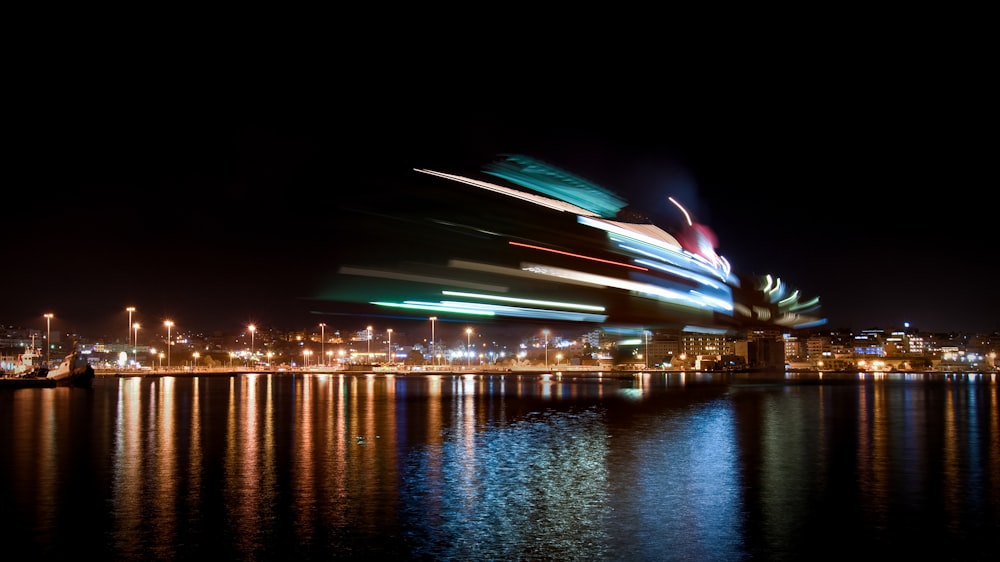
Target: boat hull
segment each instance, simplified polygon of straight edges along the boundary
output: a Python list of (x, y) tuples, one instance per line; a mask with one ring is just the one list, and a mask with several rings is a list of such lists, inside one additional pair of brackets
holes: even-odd
[(50, 374), (47, 378), (55, 382), (56, 386), (90, 386), (95, 378), (95, 373), (93, 369), (89, 364), (85, 366), (75, 368), (63, 373), (58, 376), (53, 376)]
[(46, 378), (52, 381), (58, 386), (89, 386), (92, 382), (95, 376), (93, 367), (89, 365), (85, 358), (74, 353), (67, 356), (58, 367), (48, 372)]

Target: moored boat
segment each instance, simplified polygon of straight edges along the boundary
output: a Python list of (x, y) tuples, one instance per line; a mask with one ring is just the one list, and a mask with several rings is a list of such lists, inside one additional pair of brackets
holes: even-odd
[(87, 360), (86, 356), (77, 351), (73, 351), (63, 359), (59, 366), (51, 370), (45, 375), (47, 379), (55, 382), (57, 386), (86, 386), (92, 383), (95, 376), (94, 370)]
[(27, 346), (22, 353), (18, 354), (17, 359), (10, 370), (10, 376), (17, 378), (44, 377), (47, 371), (43, 364), (41, 351), (34, 343), (34, 338), (31, 345)]

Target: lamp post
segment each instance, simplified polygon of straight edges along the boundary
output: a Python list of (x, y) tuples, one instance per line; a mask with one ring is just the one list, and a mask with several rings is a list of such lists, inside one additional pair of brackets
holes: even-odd
[(248, 367), (253, 368), (254, 348), (254, 336), (256, 328), (254, 324), (247, 326), (251, 336), (251, 353), (250, 358), (248, 362)]
[(470, 349), (471, 345), (471, 335), (472, 331), (470, 327), (466, 329), (467, 337), (467, 346), (466, 350), (467, 360), (467, 367), (471, 367), (471, 353)]
[[(171, 349), (172, 345), (171, 336), (171, 329), (174, 324), (172, 321), (168, 320), (163, 323), (167, 328), (168, 332), (167, 345), (167, 369), (169, 370), (171, 365), (170, 356)], [(161, 355), (161, 364), (162, 362), (162, 353)]]
[(387, 330), (388, 335), (387, 356), (387, 363), (392, 364), (391, 338), (393, 329), (389, 328)]
[(548, 340), (549, 330), (545, 329), (543, 332), (545, 339), (544, 347), (545, 353), (545, 368), (548, 369), (547, 350)]
[(371, 349), (372, 330), (372, 326), (368, 325), (366, 330), (367, 334), (368, 364), (371, 365), (371, 352), (370, 347)]
[(46, 359), (46, 366), (51, 365), (50, 359), (51, 343), (51, 338), (50, 340), (51, 332), (50, 327), (52, 319), (54, 315), (51, 313), (47, 313), (43, 315), (46, 319), (47, 327), (46, 346), (47, 350)]
[(135, 363), (137, 358), (137, 333), (140, 326), (139, 322), (132, 325), (134, 331), (133, 348), (132, 346), (133, 356), (133, 363)]
[(319, 327), (321, 328), (321, 361), (325, 356), (325, 329), (326, 323), (319, 323)]
[[(132, 317), (132, 313), (136, 310), (134, 306), (130, 306), (125, 309), (128, 313), (127, 335), (127, 339), (131, 338), (131, 330), (133, 327)], [(127, 343), (126, 351), (129, 346), (132, 346), (130, 341), (128, 345)]]
[(436, 360), (434, 354), (435, 330), (435, 323), (437, 319), (436, 315), (429, 318), (432, 326), (432, 333), (430, 349), (432, 361), (432, 364), (436, 364)]
[(199, 352), (195, 351), (197, 352), (193, 352), (192, 357), (193, 355), (193, 366), (192, 371), (196, 370), (197, 365), (197, 361), (200, 356)]

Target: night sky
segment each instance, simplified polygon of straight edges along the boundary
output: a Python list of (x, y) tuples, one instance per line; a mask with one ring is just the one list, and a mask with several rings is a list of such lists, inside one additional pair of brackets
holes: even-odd
[(829, 328), (893, 328), (907, 322), (922, 330), (988, 332), (999, 329), (996, 172), (978, 106), (958, 93), (908, 91), (891, 85), (865, 89), (811, 83), (796, 88), (674, 96), (636, 84), (614, 93), (572, 94), (557, 80), (546, 88), (503, 88), (488, 95), (458, 83), (430, 90), (409, 84), (398, 91), (318, 90), (253, 93), (237, 88), (214, 90), (191, 84), (154, 89), (155, 83), (78, 93), (69, 102), (50, 92), (35, 100), (26, 95), (6, 131), (5, 264), (0, 321), (14, 326), (44, 327), (43, 313), (55, 313), (53, 328), (94, 335), (124, 331), (127, 305), (137, 307), (136, 320), (158, 329), (168, 317), (181, 329), (237, 330), (249, 323), (299, 329), (324, 321), (343, 329), (362, 329), (368, 319), (317, 315), (332, 308), (312, 300), (345, 247), (362, 243), (366, 234), (337, 228), (338, 208), (355, 190), (391, 194), (413, 186), (413, 167), (471, 174), (500, 153), (529, 154), (617, 192), (653, 218), (670, 210), (667, 197), (678, 199), (718, 236), (718, 250), (737, 270), (751, 274), (771, 273), (820, 300)]

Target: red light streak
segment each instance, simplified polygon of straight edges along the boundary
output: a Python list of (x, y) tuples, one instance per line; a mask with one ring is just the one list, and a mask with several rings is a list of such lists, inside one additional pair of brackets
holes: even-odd
[(612, 261), (563, 251), (527, 244), (510, 241), (508, 241), (509, 244), (522, 247), (540, 250), (588, 260), (635, 269), (641, 271), (650, 271), (647, 268), (626, 263)]

